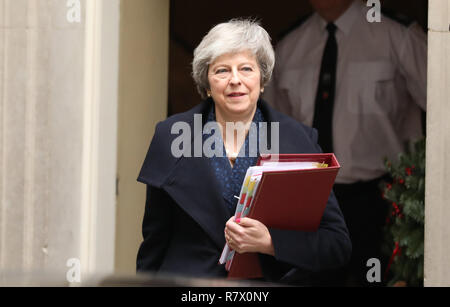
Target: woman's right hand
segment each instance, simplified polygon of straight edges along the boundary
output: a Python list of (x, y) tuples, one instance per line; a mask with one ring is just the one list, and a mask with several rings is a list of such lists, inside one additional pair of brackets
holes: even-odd
[(234, 216), (227, 221), (225, 229), (225, 238), (229, 247), (239, 253), (257, 252), (274, 256), (275, 254), (271, 236), (269, 231), (265, 225), (258, 221), (250, 218), (243, 218), (236, 221)]

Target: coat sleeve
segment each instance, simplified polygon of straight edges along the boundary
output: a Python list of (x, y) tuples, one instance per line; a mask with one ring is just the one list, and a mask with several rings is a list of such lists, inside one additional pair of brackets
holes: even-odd
[[(269, 228), (275, 252), (275, 256), (260, 255), (263, 273), (268, 280), (275, 282), (291, 282), (304, 273), (317, 273), (335, 270), (347, 264), (350, 259), (352, 247), (351, 242), (345, 222), (337, 201), (333, 192), (331, 192), (318, 230), (315, 232), (292, 231)], [(317, 151), (321, 151), (317, 143), (317, 132), (311, 128), (311, 137), (315, 144)]]
[(349, 261), (351, 252), (351, 243), (345, 223), (337, 203), (334, 193), (331, 193), (319, 227), (318, 231), (314, 232), (309, 232), (291, 231), (275, 229), (268, 229), (271, 234), (275, 252), (274, 260), (278, 262), (282, 262), (285, 267), (292, 266), (308, 272), (318, 272), (337, 269), (343, 266)]
[(142, 227), (143, 241), (140, 246), (137, 256), (137, 271), (158, 271), (163, 261), (172, 231), (171, 203), (171, 199), (164, 190), (147, 185), (145, 210)]

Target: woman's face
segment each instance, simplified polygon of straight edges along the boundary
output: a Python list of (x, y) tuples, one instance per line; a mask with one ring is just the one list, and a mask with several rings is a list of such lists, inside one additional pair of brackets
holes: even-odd
[(221, 118), (236, 121), (232, 119), (240, 120), (247, 119), (254, 114), (261, 89), (261, 73), (255, 57), (250, 51), (235, 53), (228, 53), (220, 56), (209, 66), (208, 77), (210, 87), (211, 95), (215, 102), (216, 108), (216, 112)]

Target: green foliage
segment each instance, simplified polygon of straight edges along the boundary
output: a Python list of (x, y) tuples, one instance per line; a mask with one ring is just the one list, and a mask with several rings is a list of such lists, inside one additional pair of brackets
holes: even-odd
[(389, 284), (391, 285), (400, 280), (405, 281), (410, 286), (423, 286), (424, 224), (424, 218), (425, 210), (424, 206), (425, 184), (425, 137), (413, 144), (413, 149), (399, 155), (397, 163), (385, 160), (385, 166), (393, 179), (393, 183), (385, 183), (383, 187), (384, 194), (384, 198), (392, 203), (385, 228), (385, 240), (386, 244), (382, 250), (392, 258), (397, 242), (399, 249), (390, 268), (392, 278)]

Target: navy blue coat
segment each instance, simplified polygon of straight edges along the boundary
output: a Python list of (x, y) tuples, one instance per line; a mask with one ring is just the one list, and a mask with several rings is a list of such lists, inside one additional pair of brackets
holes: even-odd
[[(225, 244), (224, 232), (225, 224), (231, 216), (222, 196), (219, 183), (206, 157), (197, 158), (191, 157), (175, 158), (171, 153), (171, 143), (178, 135), (171, 135), (171, 127), (176, 122), (182, 121), (189, 124), (192, 132), (192, 149), (195, 137), (202, 137), (201, 132), (194, 134), (194, 114), (202, 114), (204, 122), (212, 105), (210, 99), (186, 112), (174, 115), (158, 124), (138, 179), (147, 185), (147, 195), (142, 229), (143, 241), (137, 254), (137, 270), (170, 273), (195, 277), (226, 277), (224, 266), (218, 265), (218, 260)], [(351, 243), (345, 223), (334, 194), (331, 193), (318, 231), (313, 233), (270, 229), (276, 256), (260, 255), (265, 281), (295, 284), (308, 283), (311, 273), (336, 269), (348, 263), (351, 252)], [(317, 153), (321, 151), (317, 143), (317, 132), (287, 116), (276, 111), (261, 100), (257, 104), (268, 122), (279, 122), (280, 139), (279, 144), (280, 153)]]

